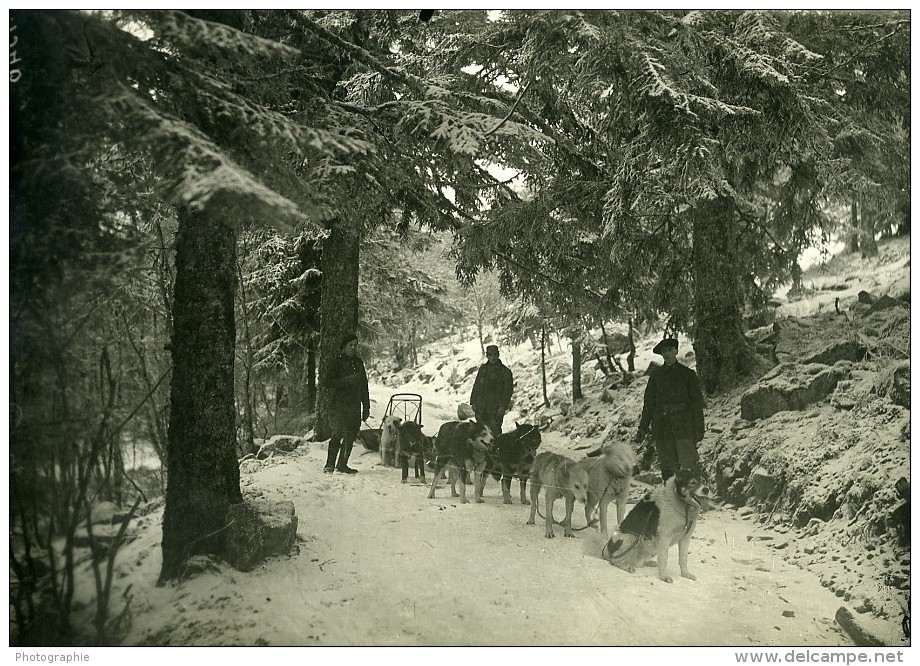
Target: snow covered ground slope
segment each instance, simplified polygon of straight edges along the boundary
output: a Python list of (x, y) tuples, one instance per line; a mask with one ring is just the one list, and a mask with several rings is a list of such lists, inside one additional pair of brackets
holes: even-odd
[[(380, 466), (376, 455), (357, 446), (351, 462), (359, 475), (321, 474), (326, 444), (318, 441), (264, 461), (244, 461), (241, 472), (244, 497), (293, 501), (299, 521), (295, 553), (267, 561), (247, 574), (219, 562), (203, 562), (204, 571), (179, 583), (155, 587), (160, 561), (160, 510), (150, 510), (133, 528), (134, 539), (119, 553), (113, 601), (131, 585), (133, 620), (123, 645), (415, 645), (851, 646), (854, 642), (833, 619), (842, 604), (852, 609), (861, 625), (887, 646), (906, 646), (898, 606), (906, 596), (903, 582), (893, 582), (891, 574), (909, 571), (910, 557), (885, 544), (871, 550), (861, 537), (842, 542), (855, 516), (842, 513), (816, 532), (781, 520), (755, 503), (718, 506), (703, 514), (691, 547), (690, 567), (699, 579), (662, 583), (654, 567), (643, 567), (631, 575), (611, 566), (599, 556), (603, 542), (591, 528), (571, 538), (544, 539), (542, 526), (525, 526), (529, 508), (518, 503), (517, 485), (512, 489), (513, 505), (502, 505), (499, 484), (489, 479), (482, 504), (461, 505), (442, 484), (432, 501), (419, 483), (400, 484), (398, 470)], [(550, 408), (540, 407), (539, 353), (528, 345), (502, 346), (502, 357), (516, 373), (515, 411), (505, 421), (553, 419), (542, 446), (577, 458), (600, 442), (606, 432), (633, 435), (645, 381), (642, 372), (651, 361), (655, 332), (639, 342), (633, 381), (611, 387), (590, 363), (583, 368), (585, 400), (569, 410), (570, 358), (566, 345), (554, 346), (548, 365)], [(389, 396), (402, 390), (422, 394), (424, 431), (433, 435), (442, 421), (454, 419), (458, 402), (467, 401), (475, 369), (482, 360), (478, 342), (457, 337), (425, 350), (421, 367), (378, 378), (372, 388), (372, 424), (378, 424)], [(907, 288), (909, 238), (883, 245), (881, 260), (871, 265), (853, 258), (836, 273), (805, 275), (816, 283), (811, 310), (799, 300), (779, 318), (834, 311), (833, 297), (850, 306), (861, 288), (879, 295)], [(825, 403), (807, 412), (767, 418), (746, 430), (758, 433), (782, 427), (790, 451), (813, 449), (809, 427), (836, 413)], [(845, 412), (864, 421), (852, 446), (869, 446), (863, 439), (909, 429), (909, 410), (894, 412), (867, 401), (864, 412)], [(708, 405), (706, 450), (724, 441), (738, 417), (739, 390)], [(910, 469), (904, 442), (880, 474), (887, 476)], [(821, 281), (846, 283), (829, 301)], [(91, 576), (78, 592), (91, 611)], [(636, 481), (630, 497), (635, 502), (650, 486)], [(692, 365), (688, 343), (681, 337), (681, 358)], [(868, 377), (879, 369), (866, 363), (857, 368)], [(736, 445), (756, 447), (759, 440), (752, 436)], [(584, 526), (584, 517), (576, 508), (575, 527)]]
[(274, 464), (264, 464), (243, 478), (246, 495), (294, 501), (300, 521), (297, 554), (272, 560), (245, 574), (224, 566), (175, 585), (157, 589), (144, 583), (155, 579), (160, 558), (156, 529), (126, 547), (125, 561), (141, 558), (142, 565), (130, 573), (137, 595), (143, 585), (146, 606), (139, 606), (126, 644), (165, 645), (755, 645), (851, 645), (832, 620), (838, 601), (814, 576), (781, 561), (757, 540), (747, 541), (753, 525), (724, 510), (706, 513), (694, 538), (690, 565), (699, 580), (676, 579), (671, 585), (658, 581), (655, 567), (643, 567), (632, 576), (608, 564), (598, 556), (603, 542), (586, 529), (576, 539), (544, 539), (541, 526), (526, 526), (527, 506), (502, 504), (498, 484), (488, 484), (484, 504), (461, 504), (443, 487), (435, 500), (427, 500), (427, 486), (399, 483), (398, 470), (377, 466), (374, 454), (357, 457), (358, 475), (322, 475), (323, 446), (311, 445)]

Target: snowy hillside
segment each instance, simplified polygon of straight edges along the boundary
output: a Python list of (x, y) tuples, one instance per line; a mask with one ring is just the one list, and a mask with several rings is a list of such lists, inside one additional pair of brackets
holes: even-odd
[[(847, 607), (861, 628), (887, 646), (909, 645), (900, 625), (909, 597), (910, 554), (881, 516), (896, 505), (892, 487), (899, 476), (909, 477), (909, 408), (899, 406), (880, 388), (898, 354), (878, 351), (868, 360), (835, 363), (846, 376), (826, 400), (750, 422), (740, 418), (739, 403), (757, 378), (707, 405), (707, 434), (700, 451), (720, 501), (702, 516), (691, 547), (690, 567), (699, 579), (661, 583), (653, 566), (628, 575), (599, 557), (603, 541), (592, 528), (578, 532), (577, 539), (544, 539), (541, 527), (524, 525), (529, 509), (518, 502), (516, 481), (512, 489), (513, 506), (502, 505), (500, 485), (489, 479), (482, 504), (461, 505), (442, 484), (431, 501), (421, 483), (399, 484), (399, 470), (381, 466), (377, 454), (357, 446), (351, 461), (358, 475), (324, 475), (325, 442), (306, 442), (290, 453), (241, 463), (243, 497), (293, 501), (299, 521), (295, 551), (242, 573), (221, 562), (198, 558), (196, 574), (176, 584), (155, 587), (160, 561), (160, 504), (151, 503), (131, 530), (131, 540), (119, 553), (113, 600), (130, 588), (133, 620), (123, 633), (124, 645), (417, 645), (848, 646), (855, 641), (834, 619), (840, 607)], [(628, 381), (604, 377), (589, 360), (583, 367), (584, 400), (569, 409), (571, 370), (568, 346), (554, 342), (547, 369), (551, 407), (541, 405), (539, 352), (528, 345), (502, 346), (502, 358), (515, 372), (514, 410), (504, 421), (550, 422), (542, 447), (577, 458), (600, 443), (606, 432), (628, 438), (636, 431), (647, 365), (660, 360), (650, 352), (658, 333), (637, 342), (636, 371)], [(899, 298), (908, 291), (909, 238), (884, 244), (877, 264), (843, 257), (824, 274), (815, 269), (805, 276), (815, 292), (778, 308), (777, 352), (801, 358), (855, 329), (865, 338), (908, 348), (909, 305), (886, 315), (885, 328), (868, 332), (855, 323), (860, 290)], [(467, 401), (477, 366), (483, 361), (478, 339), (448, 338), (423, 350), (419, 368), (373, 378), (371, 425), (378, 424), (391, 394), (408, 391), (422, 395), (424, 431), (434, 435), (442, 422), (455, 419), (458, 403)], [(654, 468), (638, 476), (630, 495), (633, 503), (658, 480)], [(92, 582), (88, 574), (77, 591), (91, 612)], [(680, 360), (693, 366), (692, 347), (681, 337)], [(851, 325), (835, 312), (835, 298)], [(585, 525), (577, 508), (574, 526)]]

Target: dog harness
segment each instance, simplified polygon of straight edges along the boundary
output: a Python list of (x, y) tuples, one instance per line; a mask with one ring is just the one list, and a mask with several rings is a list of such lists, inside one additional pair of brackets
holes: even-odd
[(698, 516), (701, 509), (701, 505), (694, 495), (691, 492), (689, 501), (685, 500), (682, 496), (678, 495), (685, 504), (685, 521), (684, 532), (685, 536), (689, 532), (693, 525), (694, 519), (691, 515), (691, 509), (696, 508)]
[[(622, 543), (622, 539), (614, 543), (612, 537), (601, 550), (601, 558), (609, 560), (622, 557), (629, 553), (645, 539), (654, 537), (658, 529), (658, 520), (660, 511), (648, 492), (643, 498), (632, 510), (620, 526), (620, 531), (624, 534), (635, 536), (636, 540), (622, 552), (615, 551)], [(645, 512), (644, 519), (640, 524), (634, 524), (630, 517), (634, 515), (638, 516), (637, 510)]]
[[(618, 558), (623, 557), (637, 547), (646, 537), (642, 536), (637, 536), (635, 541), (627, 548), (621, 552), (614, 551), (622, 544), (623, 538), (614, 543), (612, 538), (606, 543), (601, 552), (601, 557), (611, 562), (616, 557)], [(613, 552), (609, 551), (612, 543)]]
[[(636, 548), (643, 539), (650, 538), (648, 534), (653, 520), (657, 523), (657, 517), (660, 513), (656, 505), (646, 513), (643, 527), (637, 530), (635, 526), (628, 530), (621, 530), (625, 534), (629, 534), (636, 537), (636, 541), (622, 552), (615, 552), (623, 542), (622, 538), (615, 543), (611, 537), (602, 549), (601, 554), (602, 559), (612, 560), (614, 557), (619, 558), (624, 556)], [(690, 494), (690, 501), (686, 500), (681, 494), (677, 495), (685, 505), (685, 514), (684, 535), (689, 533), (694, 523), (694, 517), (691, 512), (695, 508), (699, 511), (702, 507), (694, 495)], [(640, 503), (646, 502), (654, 503), (647, 494)], [(654, 529), (657, 533), (657, 524)]]
[[(605, 487), (597, 504), (595, 508), (595, 516), (599, 510), (601, 503), (605, 500), (607, 493), (614, 485), (614, 480), (612, 479)], [(593, 518), (586, 527), (590, 527), (598, 522), (596, 517), (591, 517)]]

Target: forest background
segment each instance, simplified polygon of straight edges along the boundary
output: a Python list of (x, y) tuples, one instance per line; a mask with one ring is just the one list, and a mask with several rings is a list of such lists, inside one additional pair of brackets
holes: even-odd
[[(599, 357), (613, 375), (612, 355), (649, 330), (691, 334), (704, 391), (714, 397), (771, 363), (745, 333), (767, 321), (780, 287), (792, 299), (805, 294), (800, 256), (837, 238), (870, 261), (881, 237), (910, 232), (910, 19), (907, 11), (436, 11), (425, 20), (415, 11), (281, 10), (15, 11), (10, 12), (10, 487), (11, 641), (66, 643), (81, 642), (72, 625), (75, 535), (100, 499), (133, 510), (153, 493), (165, 493), (161, 581), (173, 580), (190, 556), (223, 553), (226, 508), (242, 500), (238, 462), (258, 440), (290, 426), (290, 414), (307, 415), (321, 441), (329, 402), (322, 381), (341, 334), (358, 330), (364, 356), (385, 370), (416, 364), (418, 347), (471, 323), (540, 346), (557, 334), (572, 341), (572, 402), (580, 400), (581, 359)], [(97, 565), (96, 642), (106, 642), (112, 613), (109, 594), (115, 549)], [(124, 462), (138, 448), (161, 461), (144, 479)]]

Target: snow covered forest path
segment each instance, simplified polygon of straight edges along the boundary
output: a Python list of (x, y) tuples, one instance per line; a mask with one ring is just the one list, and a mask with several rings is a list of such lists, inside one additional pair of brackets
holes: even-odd
[[(138, 616), (126, 644), (181, 645), (299, 645), (442, 646), (458, 645), (719, 646), (841, 646), (853, 644), (832, 619), (840, 601), (811, 574), (783, 561), (759, 539), (765, 531), (731, 510), (716, 508), (703, 514), (691, 547), (690, 567), (699, 580), (676, 579), (672, 585), (658, 580), (656, 567), (642, 567), (633, 575), (611, 566), (599, 556), (603, 542), (594, 529), (580, 531), (576, 539), (544, 539), (541, 526), (525, 526), (529, 508), (518, 504), (517, 483), (513, 489), (514, 506), (502, 505), (499, 483), (488, 480), (483, 504), (460, 504), (443, 484), (432, 501), (420, 482), (400, 483), (398, 470), (380, 466), (377, 455), (357, 446), (351, 462), (361, 473), (351, 476), (322, 474), (326, 443), (310, 443), (279, 459), (265, 461), (242, 475), (243, 496), (293, 501), (299, 518), (297, 551), (292, 556), (271, 559), (247, 574), (225, 567), (208, 571), (171, 587), (151, 589), (149, 610), (160, 618)], [(440, 393), (425, 396), (425, 429), (432, 432), (455, 410), (459, 397)], [(374, 386), (374, 422), (378, 422), (391, 388)], [(556, 432), (545, 433), (543, 448), (564, 452), (567, 440)], [(149, 566), (158, 566), (159, 548), (150, 543)], [(635, 482), (630, 501), (636, 501), (648, 487)], [(582, 526), (585, 519), (577, 506), (574, 526)], [(561, 501), (556, 507), (557, 520), (563, 510)], [(676, 571), (676, 552), (670, 562)]]
[[(599, 556), (603, 542), (592, 529), (580, 532), (577, 539), (544, 539), (541, 525), (525, 526), (528, 507), (502, 505), (498, 483), (487, 484), (484, 504), (460, 504), (445, 487), (434, 500), (427, 500), (427, 488), (414, 484), (400, 485), (397, 470), (372, 465), (373, 454), (358, 458), (359, 474), (352, 477), (320, 475), (322, 452), (316, 448), (277, 471), (279, 485), (264, 497), (294, 499), (306, 541), (293, 561), (276, 560), (250, 578), (253, 602), (268, 596), (273, 602), (253, 606), (285, 622), (268, 622), (277, 632), (265, 637), (270, 644), (415, 645), (850, 645), (832, 620), (839, 601), (811, 575), (778, 560), (756, 539), (747, 541), (753, 526), (723, 510), (705, 513), (692, 544), (691, 569), (699, 578), (694, 582), (676, 576), (671, 586), (658, 580), (656, 567), (644, 567), (631, 575), (611, 566)], [(282, 573), (293, 566), (293, 578)]]

